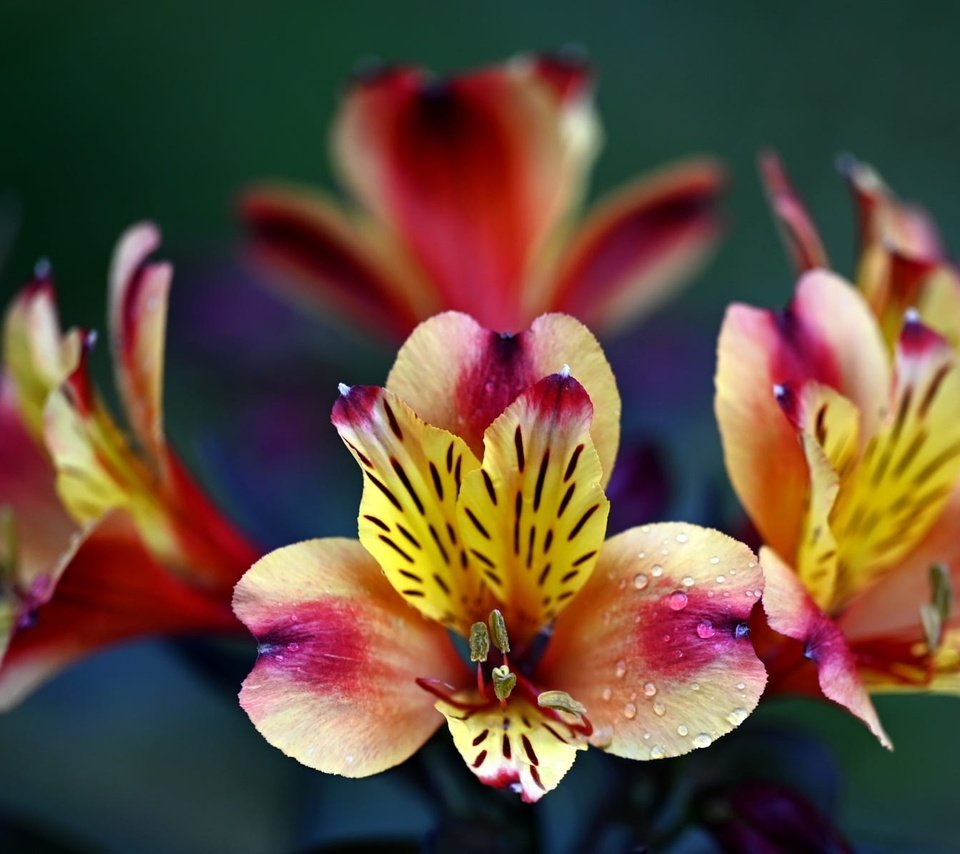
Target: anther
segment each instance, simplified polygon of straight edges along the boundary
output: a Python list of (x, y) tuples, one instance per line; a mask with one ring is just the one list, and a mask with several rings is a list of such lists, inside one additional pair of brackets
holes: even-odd
[(485, 662), (488, 656), (490, 647), (490, 636), (486, 625), (482, 622), (475, 622), (471, 628), (469, 641), (470, 655), (471, 662)]
[(509, 697), (517, 683), (517, 678), (515, 674), (510, 671), (508, 665), (502, 665), (492, 669), (491, 674), (494, 687), (494, 691), (498, 699), (502, 702), (506, 701)]
[(490, 633), (494, 644), (501, 652), (505, 654), (510, 652), (510, 645), (503, 615), (499, 609), (495, 609), (490, 613), (489, 620)]
[(586, 712), (586, 707), (581, 703), (572, 698), (568, 693), (558, 690), (549, 690), (539, 694), (537, 698), (538, 706), (550, 709), (563, 711), (576, 716), (583, 716)]

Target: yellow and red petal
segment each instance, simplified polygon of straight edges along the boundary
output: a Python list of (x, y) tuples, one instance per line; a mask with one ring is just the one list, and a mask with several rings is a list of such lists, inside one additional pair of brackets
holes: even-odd
[(940, 517), (960, 478), (960, 361), (948, 342), (911, 315), (903, 326), (896, 356), (896, 374), (887, 417), (864, 451), (863, 458), (848, 486), (841, 491), (831, 522), (838, 544), (842, 573), (840, 599), (848, 599), (892, 569), (916, 547)]
[(818, 232), (802, 200), (796, 192), (778, 155), (769, 151), (761, 154), (759, 159), (760, 173), (766, 190), (769, 203), (787, 250), (797, 272), (802, 273), (815, 268), (829, 268), (830, 264)]
[(861, 296), (841, 279), (825, 271), (813, 271), (800, 278), (795, 296), (786, 310), (775, 312), (737, 304), (728, 309), (719, 338), (715, 406), (728, 474), (738, 495), (766, 542), (783, 554), (795, 555), (806, 507), (807, 465), (794, 427), (784, 415), (774, 393), (775, 386), (800, 387), (810, 379), (834, 389), (854, 403), (860, 414), (861, 435), (869, 435), (877, 426), (888, 401), (890, 372), (884, 345), (877, 325)]
[(470, 312), (486, 325), (514, 332), (524, 325), (518, 294), (532, 260), (549, 232), (566, 210), (572, 194), (567, 146), (564, 141), (563, 102), (535, 73), (509, 64), (441, 80), (412, 68), (387, 69), (359, 80), (346, 98), (334, 129), (334, 152), (352, 191), (375, 216), (399, 235), (437, 289), (444, 307)]
[(359, 322), (398, 337), (409, 334), (420, 318), (429, 316), (441, 307), (436, 294), (406, 269), (400, 253), (381, 250), (371, 236), (366, 240), (332, 202), (313, 192), (292, 187), (264, 186), (250, 189), (241, 199), (241, 214), (249, 232), (253, 258), (279, 274), (294, 297), (312, 303), (321, 309), (333, 306)]
[(953, 347), (960, 352), (960, 275), (954, 268), (942, 266), (924, 280), (921, 291), (916, 300), (910, 307), (915, 307), (924, 323), (948, 340)]
[(44, 602), (39, 602), (20, 630), (15, 633), (0, 668), (0, 709), (10, 708), (49, 677), (76, 660), (117, 642), (155, 634), (191, 633), (204, 632), (231, 633), (243, 631), (223, 597), (212, 597), (179, 581), (157, 563), (138, 538), (127, 517), (115, 513), (87, 532)]
[(586, 707), (586, 715), (593, 727), (592, 743), (616, 755), (639, 759), (671, 757), (708, 745), (740, 724), (756, 706), (767, 677), (751, 643), (747, 621), (763, 590), (763, 578), (755, 557), (746, 546), (718, 532), (693, 525), (669, 523), (635, 528), (606, 541), (592, 577), (558, 620), (544, 660), (536, 675), (539, 682), (568, 692)]
[(48, 394), (61, 383), (76, 366), (80, 357), (81, 335), (75, 332), (64, 335), (61, 331), (52, 282), (45, 270), (23, 289), (8, 309), (4, 319), (3, 338), (3, 361), (8, 379), (14, 389), (18, 407), (26, 425), (37, 441), (41, 440), (43, 429), (43, 411)]
[(495, 703), (483, 705), (476, 692), (465, 691), (454, 695), (451, 702), (441, 700), (435, 706), (445, 717), (455, 745), (474, 774), (485, 784), (497, 788), (511, 788), (519, 793), (524, 802), (535, 802), (556, 786), (574, 763), (578, 751), (587, 748), (587, 740), (562, 720), (521, 696), (512, 696), (504, 706)]
[(364, 473), (364, 486), (359, 515), (359, 539), (380, 565), (391, 585), (414, 607), (427, 616), (467, 634), (472, 623), (486, 618), (489, 608), (484, 581), (457, 524), (457, 499), (462, 483), (480, 464), (460, 438), (446, 431), (426, 424), (397, 396), (379, 387), (344, 387), (333, 409), (332, 422)]
[(650, 311), (686, 281), (703, 264), (722, 231), (717, 202), (726, 183), (723, 169), (713, 161), (697, 160), (666, 168), (621, 190), (591, 212), (558, 263), (558, 267), (531, 313), (547, 310), (564, 312), (578, 317), (593, 328), (619, 329), (639, 314)]
[(562, 370), (565, 365), (585, 388), (593, 404), (594, 416), (590, 432), (603, 470), (603, 485), (610, 479), (619, 441), (621, 403), (613, 373), (595, 336), (581, 323), (568, 315), (550, 314), (537, 318), (528, 329), (515, 335), (504, 335), (488, 330), (464, 313), (446, 312), (420, 324), (403, 346), (385, 385), (404, 400), (428, 423), (462, 437), (478, 458), (482, 457), (484, 431), (524, 390), (544, 377)]
[(465, 674), (443, 629), (408, 606), (384, 578), (377, 564), (356, 540), (328, 539), (308, 541), (274, 551), (257, 562), (237, 585), (233, 609), (258, 640), (259, 656), (240, 693), (240, 702), (259, 731), (271, 744), (304, 764), (325, 772), (357, 777), (377, 773), (406, 760), (443, 722), (434, 707), (435, 699), (414, 681), (421, 676), (451, 681)]
[(164, 444), (162, 395), (167, 304), (172, 275), (172, 266), (165, 262), (149, 262), (149, 257), (160, 245), (160, 231), (151, 223), (142, 223), (129, 228), (121, 237), (115, 250), (110, 270), (108, 319), (117, 385), (123, 403), (129, 426), (147, 453), (157, 458)]
[(503, 607), (513, 645), (522, 647), (567, 606), (591, 575), (605, 534), (609, 504), (600, 485), (602, 470), (590, 435), (593, 407), (583, 385), (566, 373), (550, 375), (525, 391), (491, 424), (486, 433), (482, 468), (465, 476), (457, 507), (460, 532), (475, 565)]
[(863, 721), (884, 747), (892, 748), (891, 742), (883, 729), (857, 668), (857, 661), (839, 627), (813, 601), (792, 569), (771, 549), (763, 548), (760, 555), (765, 581), (763, 596), (763, 606), (769, 626), (776, 632), (804, 644), (804, 657), (816, 665), (820, 690), (825, 697), (837, 703)]

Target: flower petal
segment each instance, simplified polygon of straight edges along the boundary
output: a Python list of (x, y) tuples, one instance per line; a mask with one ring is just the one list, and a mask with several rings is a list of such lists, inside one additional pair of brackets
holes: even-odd
[(570, 313), (595, 328), (621, 328), (640, 313), (648, 312), (687, 280), (704, 263), (722, 231), (716, 203), (725, 183), (724, 171), (715, 162), (703, 160), (682, 163), (663, 170), (622, 189), (591, 212), (562, 259), (539, 309)]
[(924, 323), (948, 340), (954, 348), (960, 351), (960, 275), (952, 268), (942, 267), (923, 281), (922, 289), (914, 304)]
[(766, 542), (783, 554), (795, 554), (806, 505), (807, 466), (793, 427), (781, 412), (773, 392), (774, 385), (799, 386), (811, 379), (835, 389), (858, 406), (862, 436), (872, 434), (889, 399), (889, 367), (885, 348), (874, 319), (859, 294), (839, 278), (824, 271), (813, 271), (800, 278), (794, 298), (784, 312), (762, 310), (738, 304), (728, 309), (719, 338), (715, 406), (727, 469), (735, 490)]
[(359, 517), (359, 541), (378, 562), (389, 581), (406, 600), (425, 615), (467, 634), (472, 622), (486, 618), (484, 582), (457, 526), (457, 498), (463, 479), (479, 468), (479, 463), (461, 439), (445, 431), (425, 424), (399, 397), (381, 388), (357, 386), (343, 390), (332, 412), (333, 423), (364, 473), (364, 488)]
[(960, 367), (955, 350), (942, 338), (911, 315), (903, 327), (896, 358), (896, 374), (889, 414), (867, 447), (848, 488), (841, 490), (831, 524), (838, 541), (840, 562), (843, 567), (841, 598), (849, 597), (898, 564), (915, 547), (940, 516), (960, 477)]
[(818, 232), (802, 200), (796, 192), (778, 155), (773, 152), (763, 152), (759, 158), (760, 173), (766, 189), (770, 206), (789, 254), (797, 272), (801, 273), (814, 268), (829, 268), (830, 264)]
[(395, 593), (375, 562), (355, 540), (329, 539), (308, 541), (276, 550), (258, 561), (239, 582), (234, 599), (234, 611), (259, 641), (259, 656), (240, 693), (240, 702), (261, 734), (274, 746), (306, 765), (328, 773), (359, 777), (377, 773), (406, 760), (437, 728), (441, 721), (434, 708), (435, 699), (414, 682), (421, 675), (448, 681), (463, 671), (442, 628), (425, 620)]
[(440, 308), (436, 295), (411, 272), (404, 270), (403, 261), (396, 252), (380, 252), (371, 234), (366, 241), (332, 202), (317, 194), (294, 187), (264, 186), (250, 189), (241, 200), (241, 212), (251, 238), (254, 258), (282, 276), (292, 295), (316, 303), (322, 310), (332, 305), (361, 323), (393, 336), (406, 336), (421, 318), (429, 316)]
[(721, 533), (692, 525), (668, 523), (637, 527), (606, 541), (592, 577), (559, 619), (538, 676), (541, 682), (564, 690), (583, 704), (594, 729), (593, 743), (617, 755), (639, 759), (678, 755), (709, 744), (739, 725), (756, 705), (767, 679), (753, 649), (746, 622), (763, 589), (763, 576), (750, 549)]
[(157, 456), (164, 444), (162, 395), (167, 304), (173, 268), (168, 262), (152, 263), (147, 260), (160, 244), (160, 231), (151, 223), (142, 223), (127, 230), (121, 237), (115, 250), (110, 272), (108, 319), (117, 384), (130, 428), (148, 453)]
[(81, 337), (77, 332), (62, 335), (52, 283), (45, 272), (24, 288), (12, 303), (5, 316), (3, 335), (3, 361), (8, 379), (14, 388), (18, 406), (26, 426), (38, 441), (43, 434), (43, 410), (49, 393), (61, 383), (76, 366), (80, 357)]
[(601, 467), (589, 432), (594, 409), (583, 386), (570, 375), (552, 374), (523, 392), (487, 429), (482, 468), (465, 476), (456, 511), (463, 540), (474, 562), (504, 608), (514, 644), (523, 646), (565, 607), (591, 575), (605, 532), (609, 504), (600, 485)]
[(389, 69), (360, 80), (346, 98), (334, 130), (334, 149), (351, 189), (371, 212), (400, 235), (439, 291), (444, 306), (472, 313), (483, 324), (515, 332), (525, 324), (518, 296), (532, 258), (571, 201), (568, 150), (564, 137), (563, 100), (527, 63), (487, 69), (439, 81), (416, 69)]
[(765, 581), (763, 605), (769, 625), (775, 632), (803, 643), (805, 657), (814, 662), (818, 672), (819, 686), (825, 697), (837, 703), (862, 720), (885, 747), (892, 748), (892, 744), (884, 731), (858, 672), (856, 661), (842, 633), (835, 623), (817, 607), (795, 574), (773, 550), (765, 547), (760, 555)]
[(0, 711), (12, 707), (48, 678), (77, 659), (122, 640), (156, 634), (207, 632), (230, 633), (241, 631), (225, 599), (211, 596), (177, 580), (152, 558), (124, 514), (113, 514), (85, 533), (44, 604), (39, 602), (29, 623), (15, 633), (0, 669)]
[(603, 484), (607, 484), (616, 458), (621, 407), (613, 373), (595, 336), (575, 318), (556, 314), (541, 315), (527, 330), (516, 335), (501, 335), (484, 328), (467, 315), (448, 311), (421, 324), (402, 347), (387, 381), (386, 387), (402, 398), (428, 423), (462, 437), (477, 457), (482, 457), (484, 432), (524, 389), (567, 365), (589, 394), (595, 412), (590, 432), (603, 468)]
[(547, 792), (555, 788), (574, 762), (578, 751), (587, 748), (587, 741), (559, 719), (520, 696), (511, 697), (505, 706), (489, 705), (484, 708), (470, 708), (470, 704), (480, 701), (475, 692), (462, 692), (454, 697), (455, 703), (440, 701), (435, 706), (445, 716), (455, 745), (474, 774), (485, 784), (497, 788), (509, 787), (519, 792), (524, 803), (536, 802)]

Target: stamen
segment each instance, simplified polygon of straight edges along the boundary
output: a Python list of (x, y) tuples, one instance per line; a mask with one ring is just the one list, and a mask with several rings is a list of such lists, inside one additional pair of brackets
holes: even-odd
[(490, 613), (489, 620), (490, 633), (494, 644), (502, 653), (506, 654), (510, 652), (510, 645), (503, 615), (499, 609), (495, 609)]
[(929, 575), (931, 591), (931, 600), (920, 607), (920, 615), (928, 650), (930, 654), (937, 652), (943, 640), (944, 627), (949, 620), (953, 605), (953, 592), (948, 569), (944, 564), (938, 563), (930, 566)]
[(586, 712), (586, 707), (581, 703), (572, 698), (567, 692), (556, 690), (550, 690), (538, 694), (537, 701), (539, 707), (563, 711), (575, 716), (582, 717)]
[(471, 662), (485, 662), (488, 656), (490, 647), (490, 636), (488, 632), (487, 627), (483, 622), (476, 622), (472, 625), (469, 639), (470, 657)]
[(492, 669), (491, 675), (494, 686), (494, 690), (497, 697), (503, 704), (509, 697), (517, 683), (517, 678), (515, 674), (510, 671), (508, 665), (502, 665)]

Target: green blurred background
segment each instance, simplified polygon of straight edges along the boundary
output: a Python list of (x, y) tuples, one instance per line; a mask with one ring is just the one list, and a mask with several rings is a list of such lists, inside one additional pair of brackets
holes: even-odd
[[(520, 52), (574, 43), (586, 47), (599, 73), (598, 103), (608, 139), (592, 183), (593, 196), (644, 170), (689, 153), (712, 153), (726, 160), (735, 178), (729, 199), (730, 235), (714, 263), (659, 320), (699, 341), (701, 363), (690, 393), (658, 422), (663, 400), (626, 399), (627, 422), (660, 429), (682, 417), (683, 428), (673, 431), (674, 458), (684, 460), (686, 481), (722, 480), (719, 447), (710, 415), (711, 342), (727, 301), (780, 304), (792, 283), (755, 174), (755, 154), (762, 145), (778, 147), (817, 218), (839, 269), (850, 270), (854, 230), (846, 192), (832, 164), (846, 150), (875, 165), (900, 193), (929, 207), (947, 238), (960, 228), (957, 6), (947, 3), (636, 2), (632, 3), (382, 2), (0, 2), (0, 192), (7, 228), (0, 228), (0, 295), (5, 303), (41, 255), (53, 261), (64, 316), (71, 324), (101, 325), (107, 259), (120, 230), (139, 218), (155, 219), (166, 234), (163, 254), (177, 263), (176, 316), (190, 317), (206, 271), (233, 258), (240, 239), (231, 201), (247, 182), (272, 177), (333, 186), (325, 134), (341, 88), (357, 60), (373, 55), (453, 71)], [(163, 647), (147, 644), (103, 655), (63, 677), (0, 722), (0, 807), (99, 851), (290, 851), (295, 839), (420, 828), (428, 818), (423, 806), (382, 780), (333, 786), (318, 775), (308, 778), (258, 738), (228, 694), (211, 690)], [(898, 751), (887, 755), (854, 722), (827, 708), (804, 704), (773, 706), (764, 717), (796, 717), (835, 746), (844, 771), (841, 816), (850, 835), (869, 850), (951, 851), (960, 844), (955, 781), (960, 762), (959, 705), (951, 698), (880, 699), (880, 710)], [(198, 462), (197, 430), (217, 417), (203, 401), (219, 400), (210, 371), (177, 348), (174, 329), (170, 386), (171, 432)], [(312, 342), (314, 326), (296, 326), (304, 347), (372, 382), (386, 369), (388, 354), (346, 333)], [(319, 494), (316, 534), (347, 532), (353, 494), (339, 509)], [(326, 374), (318, 382), (317, 412), (330, 404)], [(665, 365), (647, 361), (627, 368), (653, 376)], [(313, 460), (317, 479), (329, 473), (323, 460)], [(657, 318), (638, 333), (656, 336)], [(324, 453), (333, 445), (328, 435), (317, 440)]]

